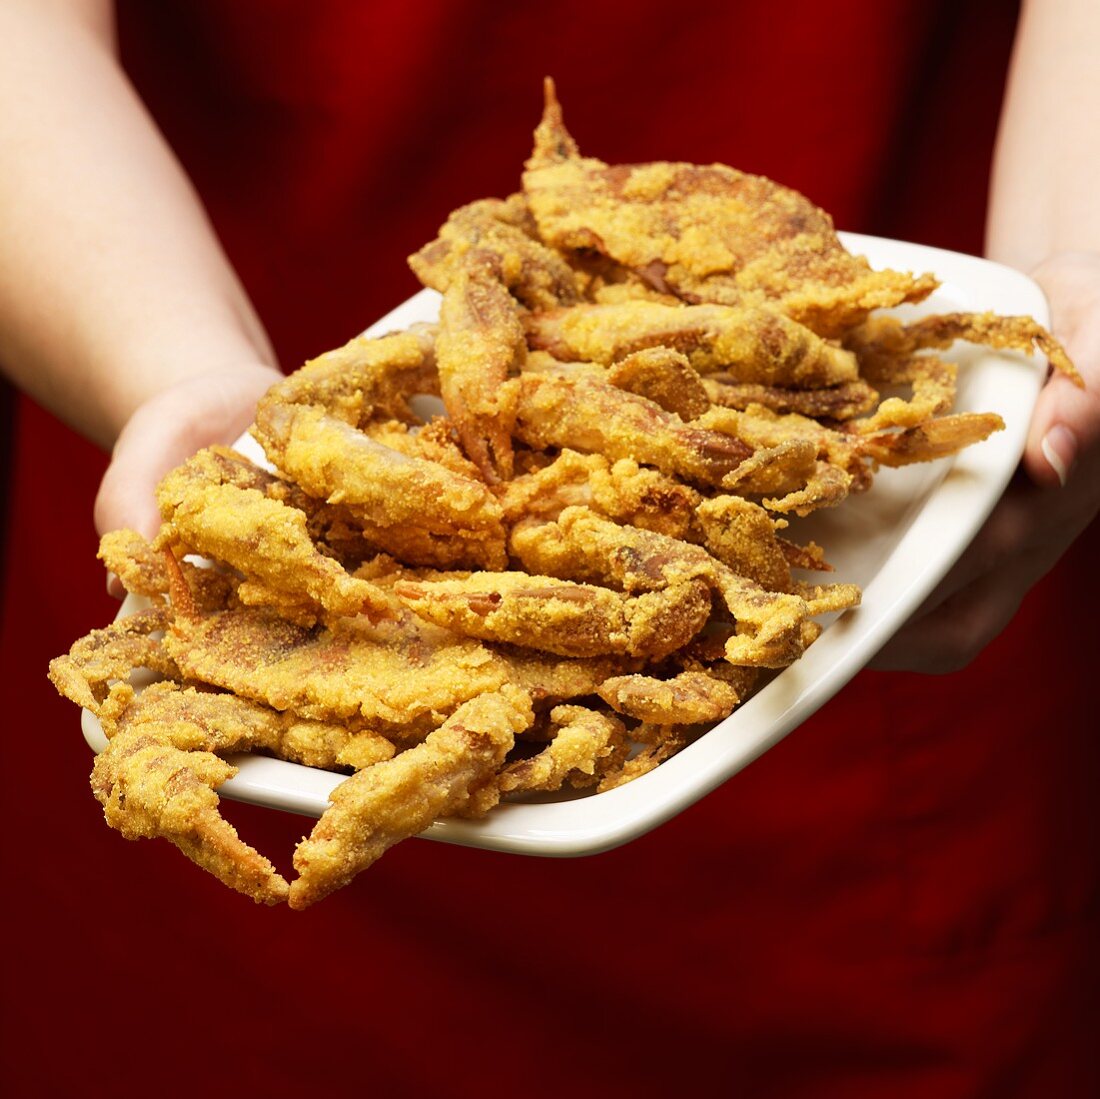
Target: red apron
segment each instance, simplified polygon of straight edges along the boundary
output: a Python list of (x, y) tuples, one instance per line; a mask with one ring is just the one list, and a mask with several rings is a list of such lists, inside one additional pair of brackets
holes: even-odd
[[(1095, 528), (1026, 602), (1012, 626), (968, 671), (945, 679), (865, 673), (815, 717), (721, 789), (656, 832), (612, 853), (582, 860), (537, 860), (409, 841), (351, 886), (305, 914), (255, 908), (160, 844), (128, 844), (104, 826), (85, 779), (90, 763), (74, 710), (45, 683), (45, 662), (113, 613), (95, 557), (90, 505), (105, 459), (25, 400), (15, 412), (1, 660), (8, 704), (4, 852), (9, 894), (3, 1067), (7, 1080), (38, 1094), (124, 1094), (138, 1084), (169, 1094), (315, 1094), (325, 1088), (397, 1096), (748, 1094), (754, 1096), (1078, 1096), (1096, 1084), (1098, 832), (1089, 801), (1099, 770), (1095, 720), (1085, 716), (1086, 625), (1100, 608), (1087, 570), (1096, 557)], [(786, 3), (778, 16), (759, 4), (634, 2), (626, 12), (583, 2), (375, 4), (179, 1), (120, 5), (125, 63), (196, 183), (287, 368), (348, 337), (417, 288), (403, 261), (461, 201), (513, 191), (540, 108), (540, 77), (552, 73), (580, 148), (612, 162), (663, 158), (728, 162), (796, 186), (833, 213), (840, 227), (979, 252), (985, 184), (1014, 19), (1003, 3)], [(284, 870), (306, 820), (230, 805), (227, 816)]]

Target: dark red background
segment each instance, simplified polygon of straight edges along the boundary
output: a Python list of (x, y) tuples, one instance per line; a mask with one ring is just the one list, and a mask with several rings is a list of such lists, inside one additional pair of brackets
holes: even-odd
[[(1013, 626), (968, 672), (946, 679), (865, 673), (827, 708), (721, 790), (648, 837), (607, 855), (570, 861), (524, 859), (409, 841), (352, 886), (305, 914), (254, 908), (159, 843), (127, 843), (106, 828), (86, 784), (90, 761), (73, 707), (55, 697), (44, 676), (48, 659), (115, 613), (95, 557), (90, 505), (106, 458), (22, 398), (11, 415), (0, 665), (7, 699), (3, 838), (6, 926), (2, 1079), (18, 1094), (287, 1094), (364, 1089), (386, 1096), (529, 1094), (657, 1095), (742, 1090), (751, 1095), (1086, 1095), (1097, 1019), (1097, 745), (1086, 701), (1096, 531), (1031, 595)], [(349, 336), (416, 289), (403, 261), (459, 202), (514, 189), (540, 107), (540, 77), (552, 72), (580, 147), (609, 161), (669, 158), (732, 163), (804, 189), (846, 228), (979, 252), (990, 151), (1013, 26), (1012, 4), (787, 2), (780, 15), (759, 4), (421, 4), (179, 3), (121, 5), (123, 57), (187, 167), (288, 368)], [(307, 820), (230, 806), (237, 825), (284, 869)]]

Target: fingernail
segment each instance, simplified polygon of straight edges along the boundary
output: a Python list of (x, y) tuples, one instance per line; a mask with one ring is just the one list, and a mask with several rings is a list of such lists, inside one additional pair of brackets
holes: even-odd
[(1040, 445), (1042, 453), (1058, 477), (1061, 485), (1065, 487), (1076, 460), (1077, 450), (1077, 440), (1072, 431), (1063, 425), (1055, 425), (1044, 437)]

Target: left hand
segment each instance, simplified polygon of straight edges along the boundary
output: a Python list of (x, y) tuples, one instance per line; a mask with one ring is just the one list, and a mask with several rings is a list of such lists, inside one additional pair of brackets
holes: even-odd
[(1028, 590), (1048, 571), (1100, 510), (1100, 253), (1062, 253), (1045, 261), (1032, 274), (1050, 300), (1053, 333), (1062, 342), (1086, 383), (1083, 390), (1059, 373), (1049, 378), (1036, 404), (1020, 469), (971, 545), (910, 621), (885, 646), (870, 665), (877, 669), (941, 673), (962, 669), (1007, 626)]

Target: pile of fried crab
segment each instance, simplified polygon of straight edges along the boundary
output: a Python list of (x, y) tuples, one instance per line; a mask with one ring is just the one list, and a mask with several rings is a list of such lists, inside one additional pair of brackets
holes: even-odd
[[(305, 364), (260, 400), (252, 433), (269, 459), (266, 468), (223, 446), (205, 449), (165, 477), (157, 493), (164, 524), (153, 542), (124, 529), (103, 537), (100, 558), (148, 608), (91, 633), (50, 665), (57, 690), (97, 715), (108, 739), (90, 778), (109, 824), (128, 838), (164, 837), (228, 886), (262, 902), (305, 908), (347, 883), (394, 844), (446, 816), (479, 817), (516, 794), (572, 788), (603, 792), (648, 772), (733, 711), (767, 671), (793, 663), (821, 632), (816, 617), (858, 604), (856, 585), (819, 582), (831, 571), (821, 547), (784, 537), (789, 521), (868, 489), (876, 470), (949, 456), (1004, 426), (995, 414), (951, 414), (957, 368), (931, 352), (961, 340), (1046, 354), (1054, 368), (1077, 376), (1059, 344), (1031, 318), (955, 313), (905, 322), (874, 311), (924, 299), (938, 284), (932, 276), (877, 270), (841, 246), (829, 217), (796, 192), (727, 167), (671, 163), (613, 166), (579, 154), (550, 85), (520, 194), (464, 205), (409, 262), (420, 280), (443, 295), (437, 323), (352, 342)], [(292, 859), (298, 877), (290, 883), (220, 815), (217, 788), (236, 771), (222, 756), (247, 751), (349, 773)], [(409, 400), (420, 394), (441, 397), (447, 416), (421, 420)], [(160, 677), (140, 690), (130, 681), (137, 668)]]

